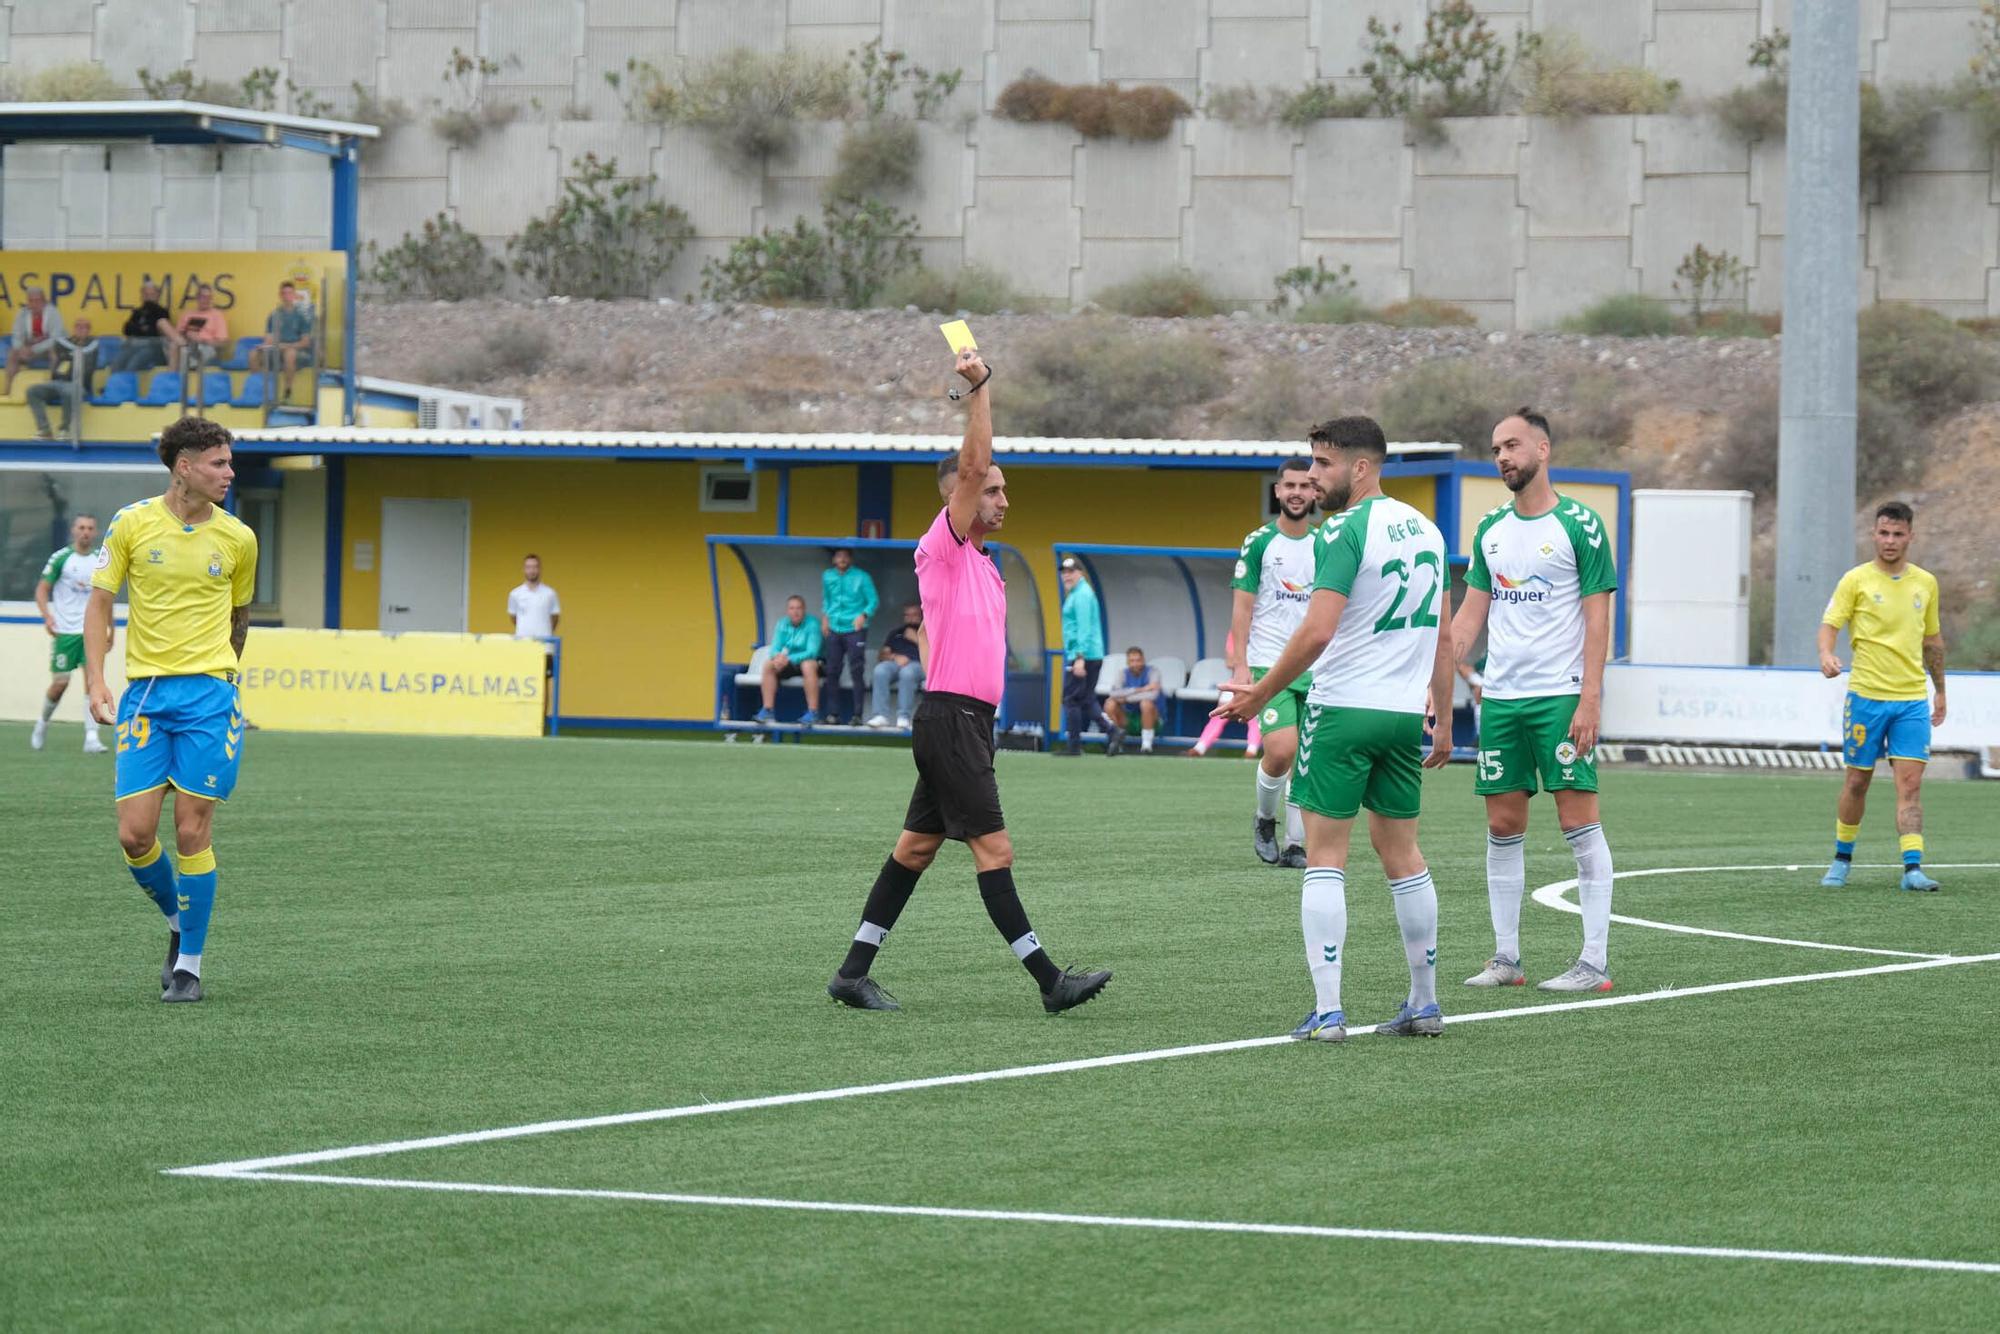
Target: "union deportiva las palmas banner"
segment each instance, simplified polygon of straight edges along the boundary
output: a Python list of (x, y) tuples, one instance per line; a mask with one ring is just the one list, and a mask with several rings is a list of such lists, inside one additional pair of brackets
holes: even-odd
[(343, 346), (345, 254), (337, 252), (223, 251), (56, 251), (0, 250), (0, 313), (10, 328), (16, 311), (26, 303), (25, 288), (41, 287), (68, 323), (83, 315), (91, 320), (96, 335), (119, 335), (129, 311), (139, 304), (141, 287), (147, 280), (161, 284), (161, 302), (176, 319), (196, 302), (196, 290), (203, 282), (213, 287), (213, 305), (223, 311), (232, 339), (263, 334), (266, 319), (278, 303), (278, 284), (290, 280), (325, 319), (327, 345), (337, 351)]
[(260, 730), (510, 736), (538, 736), (542, 733), (545, 699), (543, 644), (496, 636), (295, 629), (253, 629), (246, 644), (241, 675), (242, 712)]

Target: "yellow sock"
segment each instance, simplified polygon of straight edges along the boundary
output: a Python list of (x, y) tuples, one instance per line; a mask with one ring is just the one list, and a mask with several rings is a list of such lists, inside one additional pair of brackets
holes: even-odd
[(1924, 839), (1920, 833), (1902, 834), (1900, 840), (1902, 859), (1906, 867), (1913, 867), (1921, 864), (1924, 850)]

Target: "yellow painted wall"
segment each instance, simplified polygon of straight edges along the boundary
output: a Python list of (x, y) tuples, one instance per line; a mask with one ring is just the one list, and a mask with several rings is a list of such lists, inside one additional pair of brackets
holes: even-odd
[[(465, 499), (471, 511), (468, 629), (473, 632), (506, 632), (506, 593), (519, 582), (521, 557), (531, 550), (543, 557), (545, 578), (561, 595), (564, 649), (563, 712), (586, 717), (705, 718), (713, 716), (714, 616), (705, 537), (711, 533), (773, 534), (776, 530), (777, 474), (759, 474), (757, 512), (717, 514), (699, 511), (699, 464), (571, 460), (351, 459), (348, 464), (340, 624), (353, 629), (378, 626), (381, 502), (386, 498)], [(856, 468), (843, 466), (797, 470), (792, 481), (791, 530), (799, 535), (851, 535), (855, 521)], [(751, 624), (748, 587), (725, 555), (720, 564), (728, 625)], [(376, 570), (354, 570), (355, 543), (374, 547)], [(739, 658), (748, 656), (748, 642), (726, 646)]]
[(323, 471), (288, 471), (284, 472), (280, 496), (278, 594), (281, 614), (285, 626), (316, 629), (324, 625), (326, 494), (327, 474)]
[[(1469, 554), (1479, 521), (1491, 510), (1510, 501), (1512, 495), (1497, 477), (1467, 477), (1462, 482), (1458, 541), (1456, 549)], [(1590, 507), (1597, 512), (1606, 527), (1614, 554), (1618, 549), (1620, 513), (1618, 486), (1602, 483), (1558, 483), (1558, 492)]]
[[(563, 712), (576, 716), (707, 719), (713, 713), (714, 619), (706, 540), (709, 534), (775, 534), (778, 474), (760, 472), (755, 513), (701, 513), (698, 463), (353, 458), (348, 459), (340, 624), (365, 629), (378, 626), (381, 506), (385, 498), (465, 499), (471, 507), (470, 632), (505, 632), (505, 595), (519, 580), (520, 557), (531, 549), (543, 557), (546, 579), (563, 597)], [(1259, 521), (1263, 478), (1253, 473), (1023, 466), (1009, 471), (1010, 518), (999, 539), (1021, 551), (1033, 573), (1049, 643), (1060, 642), (1060, 605), (1051, 549), (1057, 541), (1234, 548)], [(792, 473), (789, 532), (801, 537), (847, 537), (856, 529), (856, 467), (801, 467)], [(891, 537), (915, 540), (940, 508), (931, 464), (893, 469)], [(718, 561), (730, 660), (744, 661), (759, 635), (742, 571), (725, 550)], [(1429, 513), (1434, 512), (1434, 478), (1391, 479), (1390, 492)], [(353, 569), (357, 542), (373, 547), (376, 570)], [(323, 530), (312, 528), (308, 538), (323, 545)]]

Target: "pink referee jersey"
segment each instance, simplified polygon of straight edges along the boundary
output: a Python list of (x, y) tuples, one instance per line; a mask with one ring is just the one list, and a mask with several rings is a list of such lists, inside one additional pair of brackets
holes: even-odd
[(941, 511), (917, 547), (915, 561), (921, 603), (931, 651), (924, 683), (926, 690), (962, 694), (999, 706), (1004, 686), (1006, 647), (1006, 602), (1004, 581), (994, 560), (978, 547), (953, 532), (947, 507)]

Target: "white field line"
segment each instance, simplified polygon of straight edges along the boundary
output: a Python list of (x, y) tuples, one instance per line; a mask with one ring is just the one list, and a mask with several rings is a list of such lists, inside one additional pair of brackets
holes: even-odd
[(1163, 1231), (1215, 1233), (1592, 1252), (1668, 1257), (1920, 1270), (2000, 1275), (2000, 1264), (1976, 1261), (1620, 1241), (1287, 1224), (803, 1200), (383, 1178), (331, 1176), (302, 1173), (242, 1173), (233, 1178), (386, 1189), (762, 1209), (812, 1213), (857, 1214), (952, 1220), (1038, 1223)]
[[(1610, 921), (1674, 933), (1819, 950), (1916, 959), (1945, 959), (1953, 956), (1835, 944), (1695, 927), (1613, 913)], [(1614, 878), (1619, 880), (1672, 874), (1718, 872), (1797, 871), (1807, 868), (1791, 865), (1747, 865), (1677, 868), (1656, 868), (1614, 872)], [(1572, 878), (1540, 887), (1531, 895), (1536, 902), (1562, 912), (1579, 915), (1582, 910), (1562, 896), (1577, 886), (1577, 879)], [(1990, 869), (1999, 863), (1967, 863), (1963, 864), (1933, 864), (1932, 869)], [(1891, 869), (1885, 864), (1857, 864), (1857, 869)]]
[[(168, 1175), (198, 1177), (234, 1177), (324, 1163), (560, 1133), (919, 1090), (1016, 1079), (1289, 1044), (1289, 1035), (1180, 1046), (1025, 1066), (554, 1121), (170, 1169)], [(1735, 981), (1464, 1014), (1447, 1018), (1448, 1027), (1483, 1021), (1611, 1007), (1821, 981), (1881, 975), (2000, 961), (2000, 952), (1981, 955), (1919, 960), (1853, 969)], [(1351, 1033), (1373, 1032), (1357, 1026)]]

